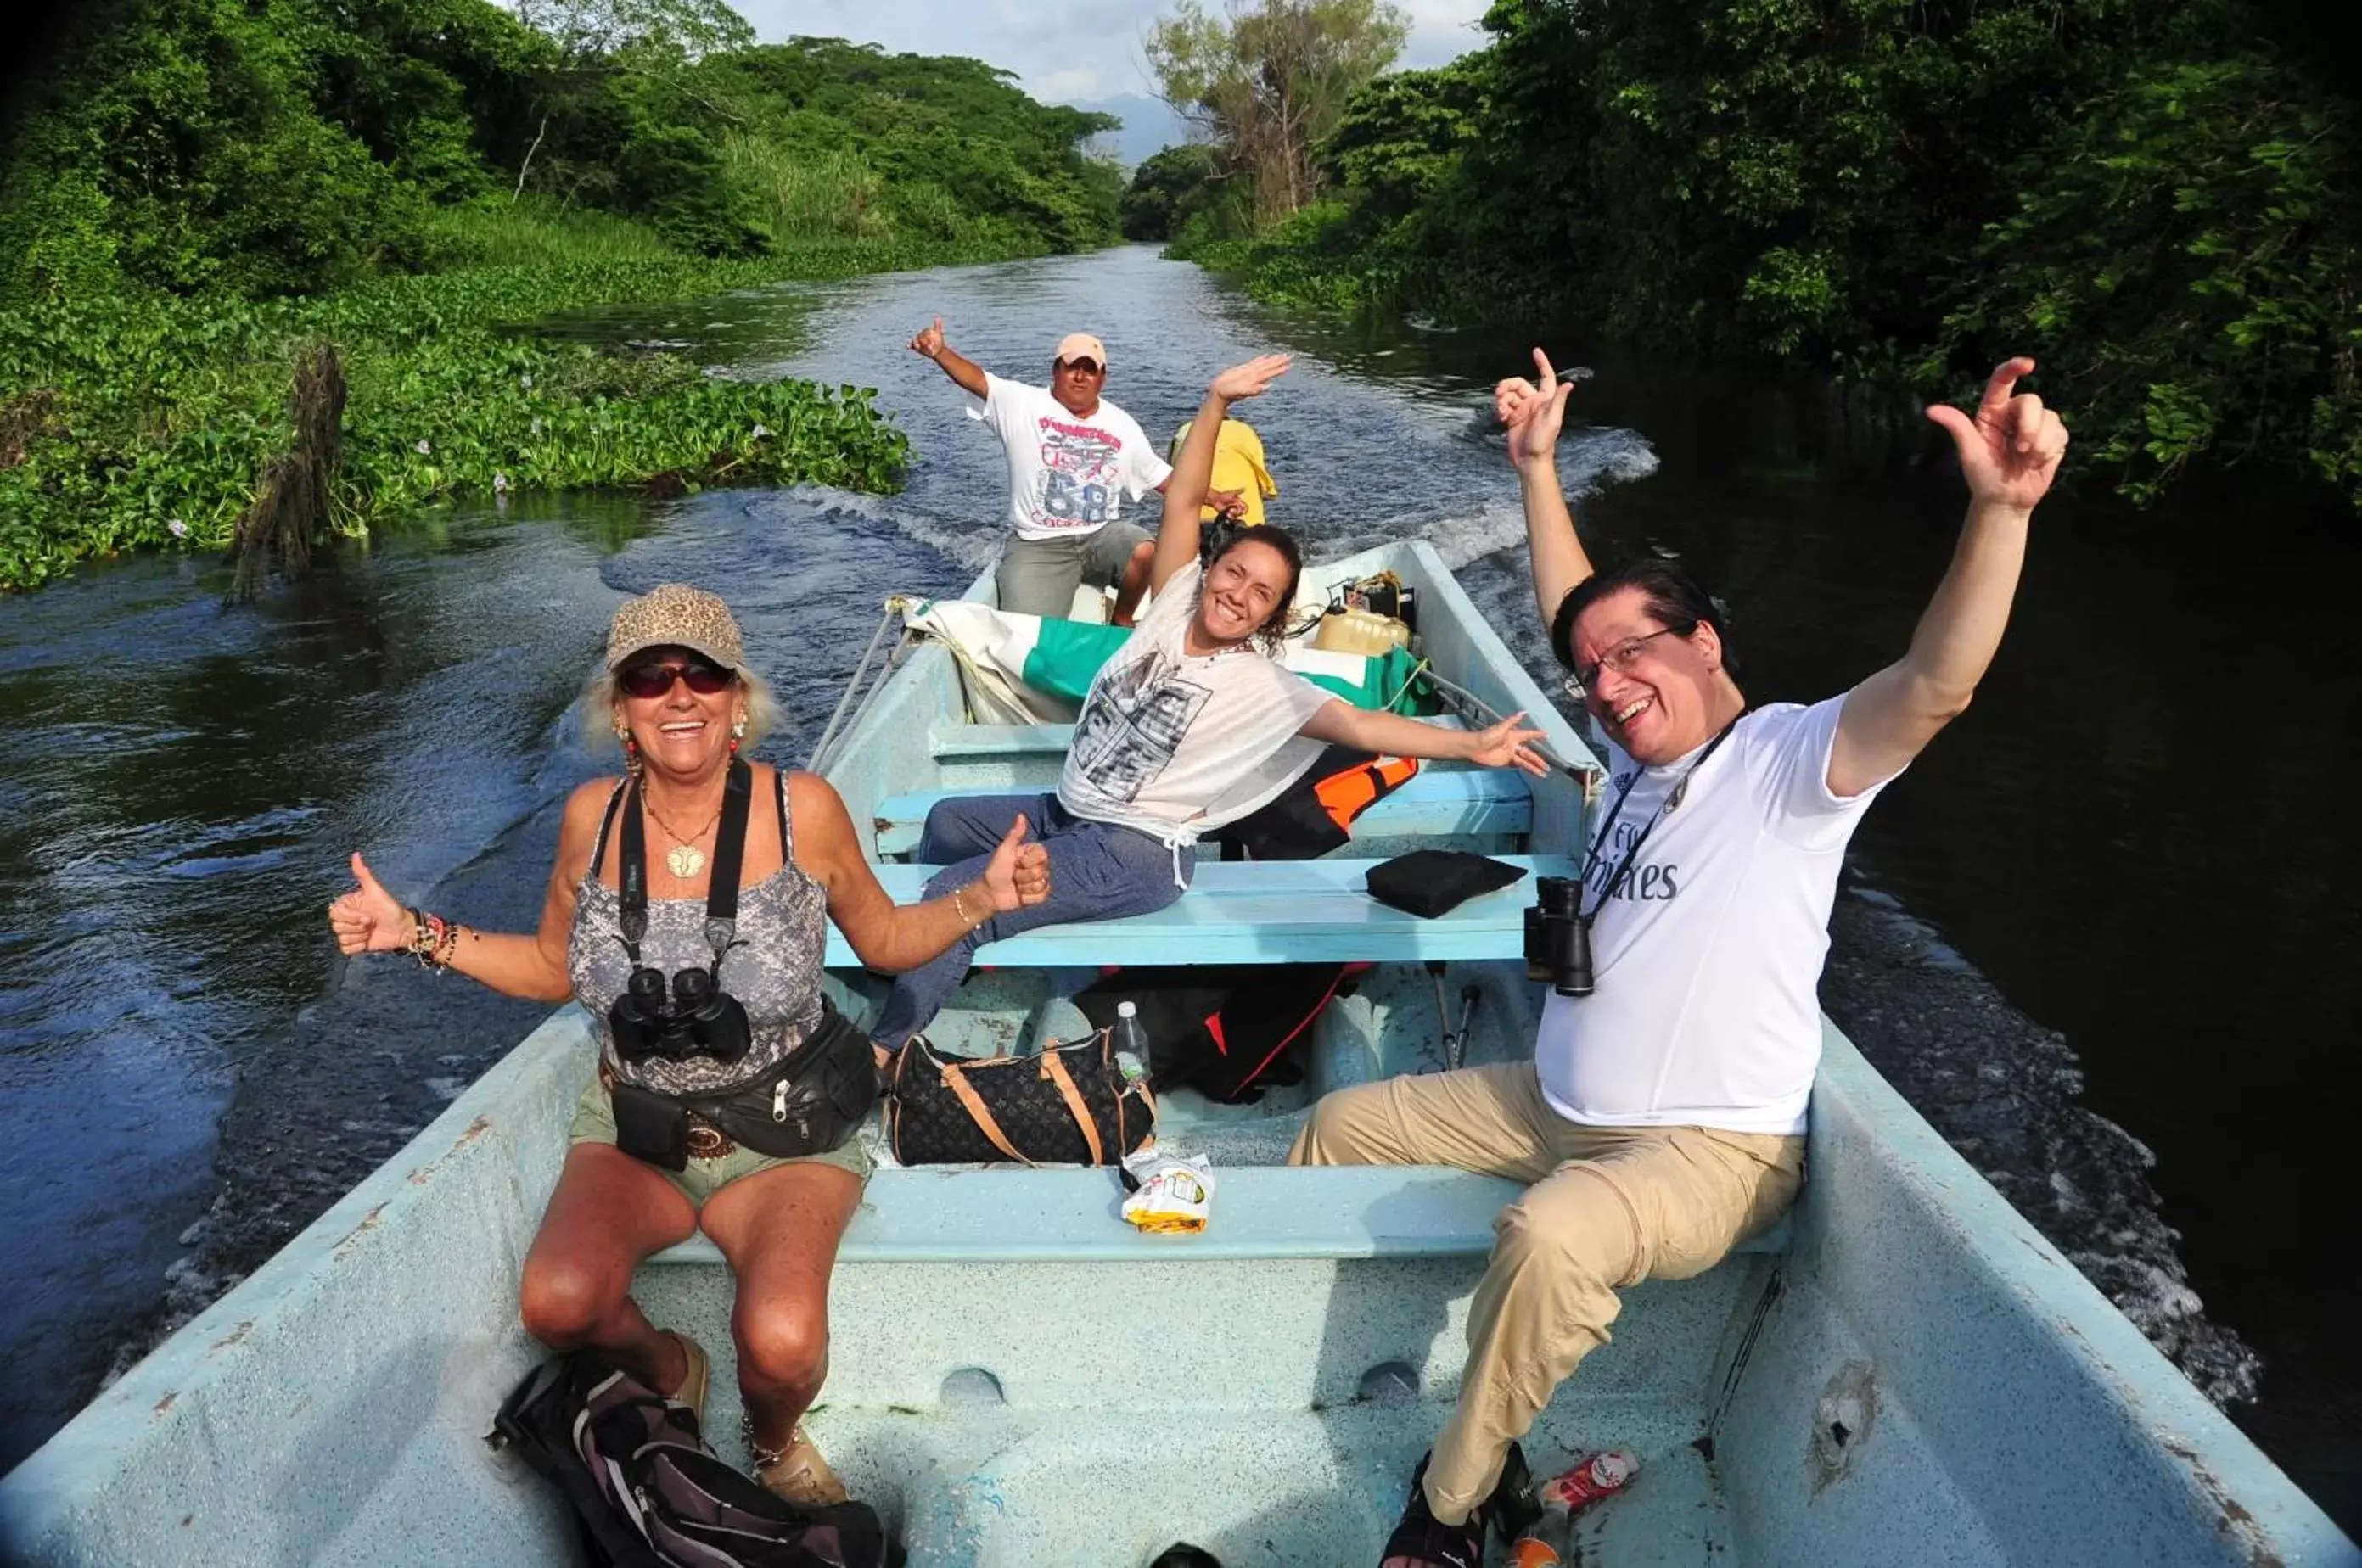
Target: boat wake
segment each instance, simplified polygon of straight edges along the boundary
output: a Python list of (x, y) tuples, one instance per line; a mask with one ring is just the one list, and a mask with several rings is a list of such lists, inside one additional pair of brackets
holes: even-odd
[(2214, 1403), (2226, 1408), (2256, 1398), (2262, 1361), (2231, 1329), (2209, 1320), (2188, 1276), (2149, 1176), (2156, 1157), (2136, 1137), (2082, 1104), (2083, 1073), (2068, 1038), (2024, 1015), (1929, 926), (1857, 877), (1833, 910), (1831, 952), (1821, 987), (1823, 1006), (1882, 1074)]

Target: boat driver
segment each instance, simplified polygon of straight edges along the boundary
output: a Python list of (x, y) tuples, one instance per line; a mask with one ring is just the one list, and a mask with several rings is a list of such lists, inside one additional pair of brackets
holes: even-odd
[[(2036, 367), (2021, 356), (1996, 367), (1972, 416), (1944, 405), (1926, 411), (1952, 436), (1970, 498), (1958, 548), (1903, 657), (1843, 694), (1812, 705), (1750, 704), (1740, 686), (1723, 611), (1684, 571), (1656, 557), (1597, 572), (1578, 540), (1553, 456), (1571, 386), (1535, 351), (1540, 380), (1504, 379), (1495, 396), (1521, 488), (1538, 605), (1553, 651), (1609, 745), (1610, 778), (1573, 899), (1596, 983), (1562, 972), (1547, 999), (1532, 1059), (1367, 1083), (1325, 1096), (1289, 1156), (1294, 1164), (1443, 1164), (1530, 1184), (1496, 1220), (1496, 1245), (1469, 1309), (1467, 1356), (1455, 1410), (1414, 1477), (1384, 1568), (1477, 1568), (1489, 1525), (1513, 1537), (1537, 1508), (1518, 1442), (1584, 1356), (1608, 1338), (1625, 1286), (1700, 1274), (1787, 1209), (1802, 1182), (1807, 1102), (1823, 1038), (1816, 992), (1844, 848), (1871, 801), (1969, 702), (1998, 648), (2020, 574), (2032, 510), (2048, 490), (2069, 441), (2059, 418), (2015, 385)], [(1626, 1470), (1584, 1462), (1546, 1487), (1576, 1507), (1620, 1484)]]
[[(999, 609), (1043, 617), (1065, 617), (1080, 585), (1117, 589), (1111, 623), (1127, 627), (1150, 579), (1155, 550), (1149, 534), (1120, 516), (1122, 502), (1164, 489), (1172, 470), (1131, 416), (1102, 396), (1109, 370), (1108, 352), (1098, 336), (1070, 332), (1055, 345), (1047, 389), (1013, 382), (993, 375), (947, 345), (939, 316), (909, 343), (913, 351), (934, 361), (972, 399), (967, 412), (988, 426), (1004, 446), (1010, 489), (1008, 516), (1013, 532), (1003, 551), (996, 577)], [(1219, 493), (1209, 497), (1217, 505), (1236, 505), (1236, 495)]]

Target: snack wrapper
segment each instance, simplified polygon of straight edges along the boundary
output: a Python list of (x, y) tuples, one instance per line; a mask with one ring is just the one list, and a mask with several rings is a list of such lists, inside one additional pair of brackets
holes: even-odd
[(1121, 1205), (1122, 1217), (1143, 1232), (1160, 1234), (1196, 1234), (1207, 1228), (1215, 1179), (1209, 1157), (1181, 1157), (1149, 1148), (1128, 1156), (1122, 1162), (1126, 1174), (1137, 1183), (1137, 1190)]

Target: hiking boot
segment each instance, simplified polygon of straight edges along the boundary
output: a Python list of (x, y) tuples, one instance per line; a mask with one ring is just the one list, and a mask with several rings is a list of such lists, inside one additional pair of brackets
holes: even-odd
[(1382, 1552), (1381, 1563), (1401, 1559), (1422, 1568), (1482, 1568), (1488, 1529), (1498, 1524), (1506, 1540), (1526, 1530), (1541, 1512), (1531, 1485), (1530, 1473), (1518, 1444), (1510, 1443), (1501, 1476), (1491, 1494), (1460, 1525), (1447, 1525), (1434, 1518), (1424, 1496), (1423, 1480), (1431, 1454), (1423, 1457), (1414, 1471), (1404, 1512)]
[(775, 1454), (748, 1439), (754, 1455), (756, 1478), (773, 1494), (803, 1507), (815, 1508), (842, 1504), (851, 1500), (847, 1489), (799, 1423), (791, 1431), (788, 1445)]

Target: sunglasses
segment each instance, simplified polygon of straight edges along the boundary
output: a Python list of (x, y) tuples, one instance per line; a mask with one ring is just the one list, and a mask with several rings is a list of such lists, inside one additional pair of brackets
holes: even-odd
[(1098, 364), (1087, 358), (1078, 358), (1071, 361), (1058, 361), (1053, 368), (1063, 370), (1075, 370), (1092, 376), (1104, 375), (1104, 367)]
[(670, 694), (677, 679), (686, 682), (691, 693), (702, 696), (716, 695), (729, 688), (735, 678), (735, 672), (705, 663), (693, 661), (681, 664), (653, 663), (633, 666), (617, 674), (618, 688), (630, 696), (643, 700), (661, 697)]

